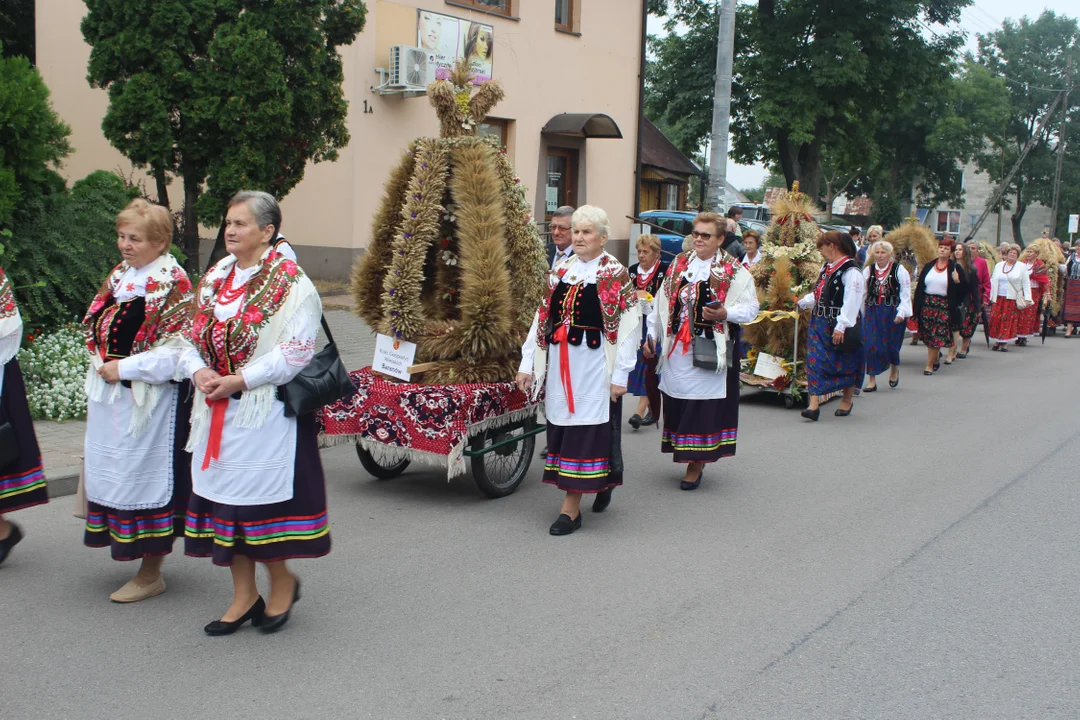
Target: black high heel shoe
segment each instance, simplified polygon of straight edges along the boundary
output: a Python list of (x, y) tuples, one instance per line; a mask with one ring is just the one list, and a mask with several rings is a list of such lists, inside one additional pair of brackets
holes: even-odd
[(236, 632), (242, 625), (250, 620), (253, 626), (259, 626), (264, 618), (265, 610), (265, 601), (260, 595), (257, 600), (245, 614), (235, 621), (231, 621), (217, 620), (207, 624), (204, 628), (205, 633), (212, 636), (219, 636), (230, 635)]
[(808, 408), (801, 411), (802, 418), (803, 417), (813, 421), (818, 421), (820, 414), (820, 409), (811, 410)]
[(267, 634), (276, 632), (282, 628), (288, 621), (292, 608), (301, 596), (301, 581), (297, 576), (292, 602), (288, 610), (283, 613), (274, 616), (264, 615), (259, 626), (262, 633)]
[(852, 413), (853, 409), (853, 403), (852, 406), (847, 409), (838, 408), (834, 413), (835, 416), (840, 417), (844, 417), (848, 416)]

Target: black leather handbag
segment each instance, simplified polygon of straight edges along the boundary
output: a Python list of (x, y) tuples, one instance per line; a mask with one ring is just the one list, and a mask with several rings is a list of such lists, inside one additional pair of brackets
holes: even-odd
[(333, 403), (354, 392), (356, 388), (341, 360), (329, 327), (324, 317), (321, 317), (321, 324), (328, 341), (324, 348), (316, 354), (308, 365), (292, 380), (280, 388), (280, 396), (285, 405), (285, 415), (290, 418), (310, 413), (326, 405)]
[[(692, 344), (693, 358), (692, 363), (693, 367), (709, 370), (716, 371), (718, 365), (716, 357), (716, 342), (715, 337), (711, 339), (704, 336), (694, 335)], [(725, 370), (731, 367), (734, 354), (734, 340), (731, 333), (725, 333), (726, 343), (726, 365)]]
[(13, 426), (9, 422), (0, 424), (0, 470), (5, 469), (19, 459), (20, 453), (18, 442)]

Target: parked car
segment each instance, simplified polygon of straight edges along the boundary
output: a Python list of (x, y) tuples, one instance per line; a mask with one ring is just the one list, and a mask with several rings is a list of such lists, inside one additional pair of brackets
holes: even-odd
[(762, 204), (750, 203), (736, 203), (728, 207), (736, 207), (742, 209), (742, 215), (741, 220), (751, 220), (765, 223), (767, 225), (771, 218), (771, 212), (768, 206)]
[(693, 229), (693, 220), (696, 215), (694, 212), (678, 211), (652, 210), (641, 213), (638, 218), (648, 224), (651, 233), (659, 237), (662, 245), (662, 256), (664, 260), (669, 260), (675, 255), (683, 251), (683, 242)]
[(744, 218), (739, 221), (739, 224), (743, 232), (751, 229), (757, 231), (764, 237), (770, 223), (756, 220), (748, 220)]

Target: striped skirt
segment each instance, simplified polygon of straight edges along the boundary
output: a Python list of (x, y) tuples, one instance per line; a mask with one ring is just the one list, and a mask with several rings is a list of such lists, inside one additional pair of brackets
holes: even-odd
[(661, 452), (670, 455), (675, 463), (711, 463), (721, 458), (735, 455), (738, 434), (740, 386), (739, 371), (739, 360), (737, 356), (726, 374), (726, 398), (721, 399), (689, 400), (675, 398), (663, 393), (663, 414), (664, 424), (661, 440)]
[(594, 425), (576, 426), (561, 426), (548, 422), (547, 427), (547, 450), (542, 482), (554, 485), (566, 492), (591, 494), (622, 485), (621, 428), (622, 407), (621, 400), (611, 405), (608, 422)]
[(112, 560), (129, 561), (146, 557), (161, 556), (171, 553), (175, 538), (184, 536), (184, 522), (191, 491), (191, 456), (185, 449), (190, 429), (190, 417), (193, 400), (189, 381), (180, 385), (177, 395), (178, 402), (173, 443), (173, 494), (170, 502), (161, 507), (143, 510), (119, 510), (92, 502), (87, 502), (87, 519), (84, 535), (84, 544), (89, 547), (110, 547)]
[(1080, 325), (1080, 279), (1070, 279), (1066, 281), (1066, 287), (1064, 297), (1063, 322), (1074, 325)]
[(28, 404), (23, 378), (17, 360), (12, 359), (3, 368), (3, 385), (0, 397), (0, 424), (11, 423), (19, 450), (18, 456), (8, 467), (0, 468), (0, 515), (48, 502), (46, 483), (40, 453)]
[(294, 467), (293, 497), (287, 501), (266, 505), (240, 506), (217, 503), (192, 493), (185, 521), (185, 553), (190, 556), (210, 557), (216, 565), (230, 566), (236, 553), (258, 562), (274, 562), (292, 559), (320, 557), (329, 553), (331, 545), (324, 476), (319, 453), (315, 415), (310, 413), (297, 418), (297, 446)]

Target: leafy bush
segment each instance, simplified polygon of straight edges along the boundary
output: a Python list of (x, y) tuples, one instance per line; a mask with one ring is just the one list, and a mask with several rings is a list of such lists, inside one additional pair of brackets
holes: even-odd
[(127, 188), (120, 177), (110, 172), (98, 171), (75, 183), (70, 192), (39, 196), (30, 200), (21, 210), (12, 235), (4, 244), (3, 266), (14, 282), (17, 299), (27, 327), (51, 329), (79, 320), (108, 272), (121, 259), (116, 247), (115, 216), (139, 191), (135, 188)]
[(49, 92), (36, 68), (24, 57), (0, 57), (0, 229), (8, 225), (21, 202), (30, 200), (40, 194), (58, 191), (63, 188), (63, 181), (54, 169), (71, 150), (67, 138), (71, 129), (63, 123), (51, 107)]
[(87, 399), (84, 386), (89, 359), (83, 332), (78, 326), (68, 325), (48, 334), (35, 337), (19, 352), (18, 359), (25, 381), (30, 409), (33, 418), (59, 421), (85, 418), (87, 410)]

